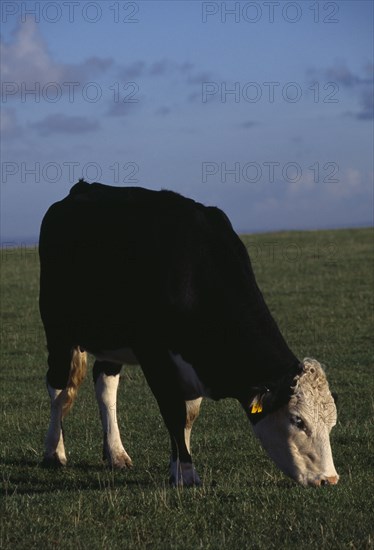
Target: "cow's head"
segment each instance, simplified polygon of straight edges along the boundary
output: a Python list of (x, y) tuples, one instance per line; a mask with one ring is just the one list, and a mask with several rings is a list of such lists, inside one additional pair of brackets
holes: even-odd
[(327, 484), (337, 484), (339, 477), (334, 466), (329, 436), (332, 427), (336, 424), (337, 414), (334, 399), (330, 392), (327, 380), (323, 369), (317, 360), (306, 358), (303, 362), (301, 372), (293, 379), (290, 399), (286, 404), (272, 411), (272, 392), (268, 390), (267, 395), (258, 395), (252, 400), (249, 415), (252, 421), (258, 413), (258, 421), (254, 423), (254, 431), (269, 455), (283, 472), (304, 486), (311, 485), (317, 486)]

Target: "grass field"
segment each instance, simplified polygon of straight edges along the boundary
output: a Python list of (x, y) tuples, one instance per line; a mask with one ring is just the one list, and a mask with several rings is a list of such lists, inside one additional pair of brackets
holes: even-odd
[(284, 477), (273, 465), (259, 446), (238, 403), (231, 400), (203, 403), (201, 415), (194, 428), (192, 442), (195, 464), (204, 481), (202, 488), (184, 490), (170, 489), (167, 484), (168, 438), (156, 405), (139, 368), (123, 368), (119, 399), (119, 419), (126, 448), (135, 463), (131, 471), (113, 472), (101, 464), (101, 435), (91, 376), (85, 380), (75, 405), (65, 423), (69, 465), (61, 471), (48, 471), (40, 467), (44, 439), (49, 417), (49, 402), (45, 386), (46, 356), (44, 337), (38, 314), (38, 260), (36, 248), (2, 249), (1, 310), (2, 314), (0, 459), (2, 487), (0, 548), (6, 549), (56, 548), (97, 549), (289, 549), (364, 549), (374, 547), (373, 378), (373, 290), (374, 286), (373, 233), (370, 229), (249, 235), (243, 237), (252, 259), (258, 282), (273, 313), (291, 347), (299, 357), (312, 356), (325, 363), (331, 388), (338, 393), (338, 423), (332, 434), (333, 460), (342, 479), (336, 487), (303, 489)]

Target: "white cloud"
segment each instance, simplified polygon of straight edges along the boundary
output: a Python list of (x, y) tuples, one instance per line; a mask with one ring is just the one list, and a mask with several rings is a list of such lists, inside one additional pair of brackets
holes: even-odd
[(288, 194), (291, 195), (305, 195), (306, 193), (315, 192), (317, 184), (315, 180), (315, 173), (311, 170), (306, 171), (305, 168), (302, 172), (302, 176), (299, 180), (295, 181), (290, 181), (287, 186)]
[(39, 33), (36, 23), (30, 17), (26, 22), (18, 26), (13, 35), (13, 40), (8, 44), (2, 44), (1, 69), (4, 81), (26, 82), (45, 81), (58, 81), (61, 77), (62, 72), (61, 67), (53, 63), (48, 51), (45, 43)]
[(369, 178), (365, 178), (361, 171), (352, 167), (343, 171), (339, 177), (337, 182), (332, 182), (328, 184), (328, 190), (330, 195), (336, 198), (347, 199), (363, 194), (368, 194), (369, 190)]
[[(38, 82), (42, 86), (48, 83), (55, 82), (61, 85), (65, 82), (83, 82), (107, 70), (112, 64), (114, 60), (95, 57), (90, 58), (79, 64), (65, 64), (55, 62), (52, 57), (35, 21), (29, 18), (15, 29), (12, 39), (9, 43), (1, 43), (2, 52), (0, 65), (3, 83), (12, 83), (19, 88), (23, 85), (28, 89), (33, 89)], [(8, 94), (6, 99), (19, 97), (19, 89), (17, 93)]]

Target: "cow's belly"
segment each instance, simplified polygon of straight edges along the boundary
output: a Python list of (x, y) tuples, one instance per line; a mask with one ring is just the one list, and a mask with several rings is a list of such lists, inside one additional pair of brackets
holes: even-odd
[(88, 353), (92, 354), (98, 361), (107, 361), (119, 364), (127, 364), (131, 365), (140, 364), (136, 357), (131, 348), (120, 348), (122, 349), (110, 350), (102, 350), (93, 352), (87, 349)]
[[(210, 390), (203, 384), (192, 365), (184, 360), (182, 356), (179, 354), (169, 351), (169, 355), (178, 372), (178, 376), (180, 387), (186, 400), (192, 400), (201, 397), (210, 397)], [(118, 364), (124, 364), (133, 365), (140, 364), (131, 348), (119, 348), (121, 349), (109, 350), (91, 351), (88, 349), (84, 350), (92, 355), (99, 361), (106, 361)]]

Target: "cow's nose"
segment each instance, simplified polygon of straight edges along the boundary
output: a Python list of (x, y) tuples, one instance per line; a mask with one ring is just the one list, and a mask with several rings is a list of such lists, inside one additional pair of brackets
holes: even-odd
[(332, 477), (327, 477), (320, 480), (318, 484), (319, 485), (323, 486), (330, 485), (334, 485), (338, 483), (339, 476), (330, 476)]

